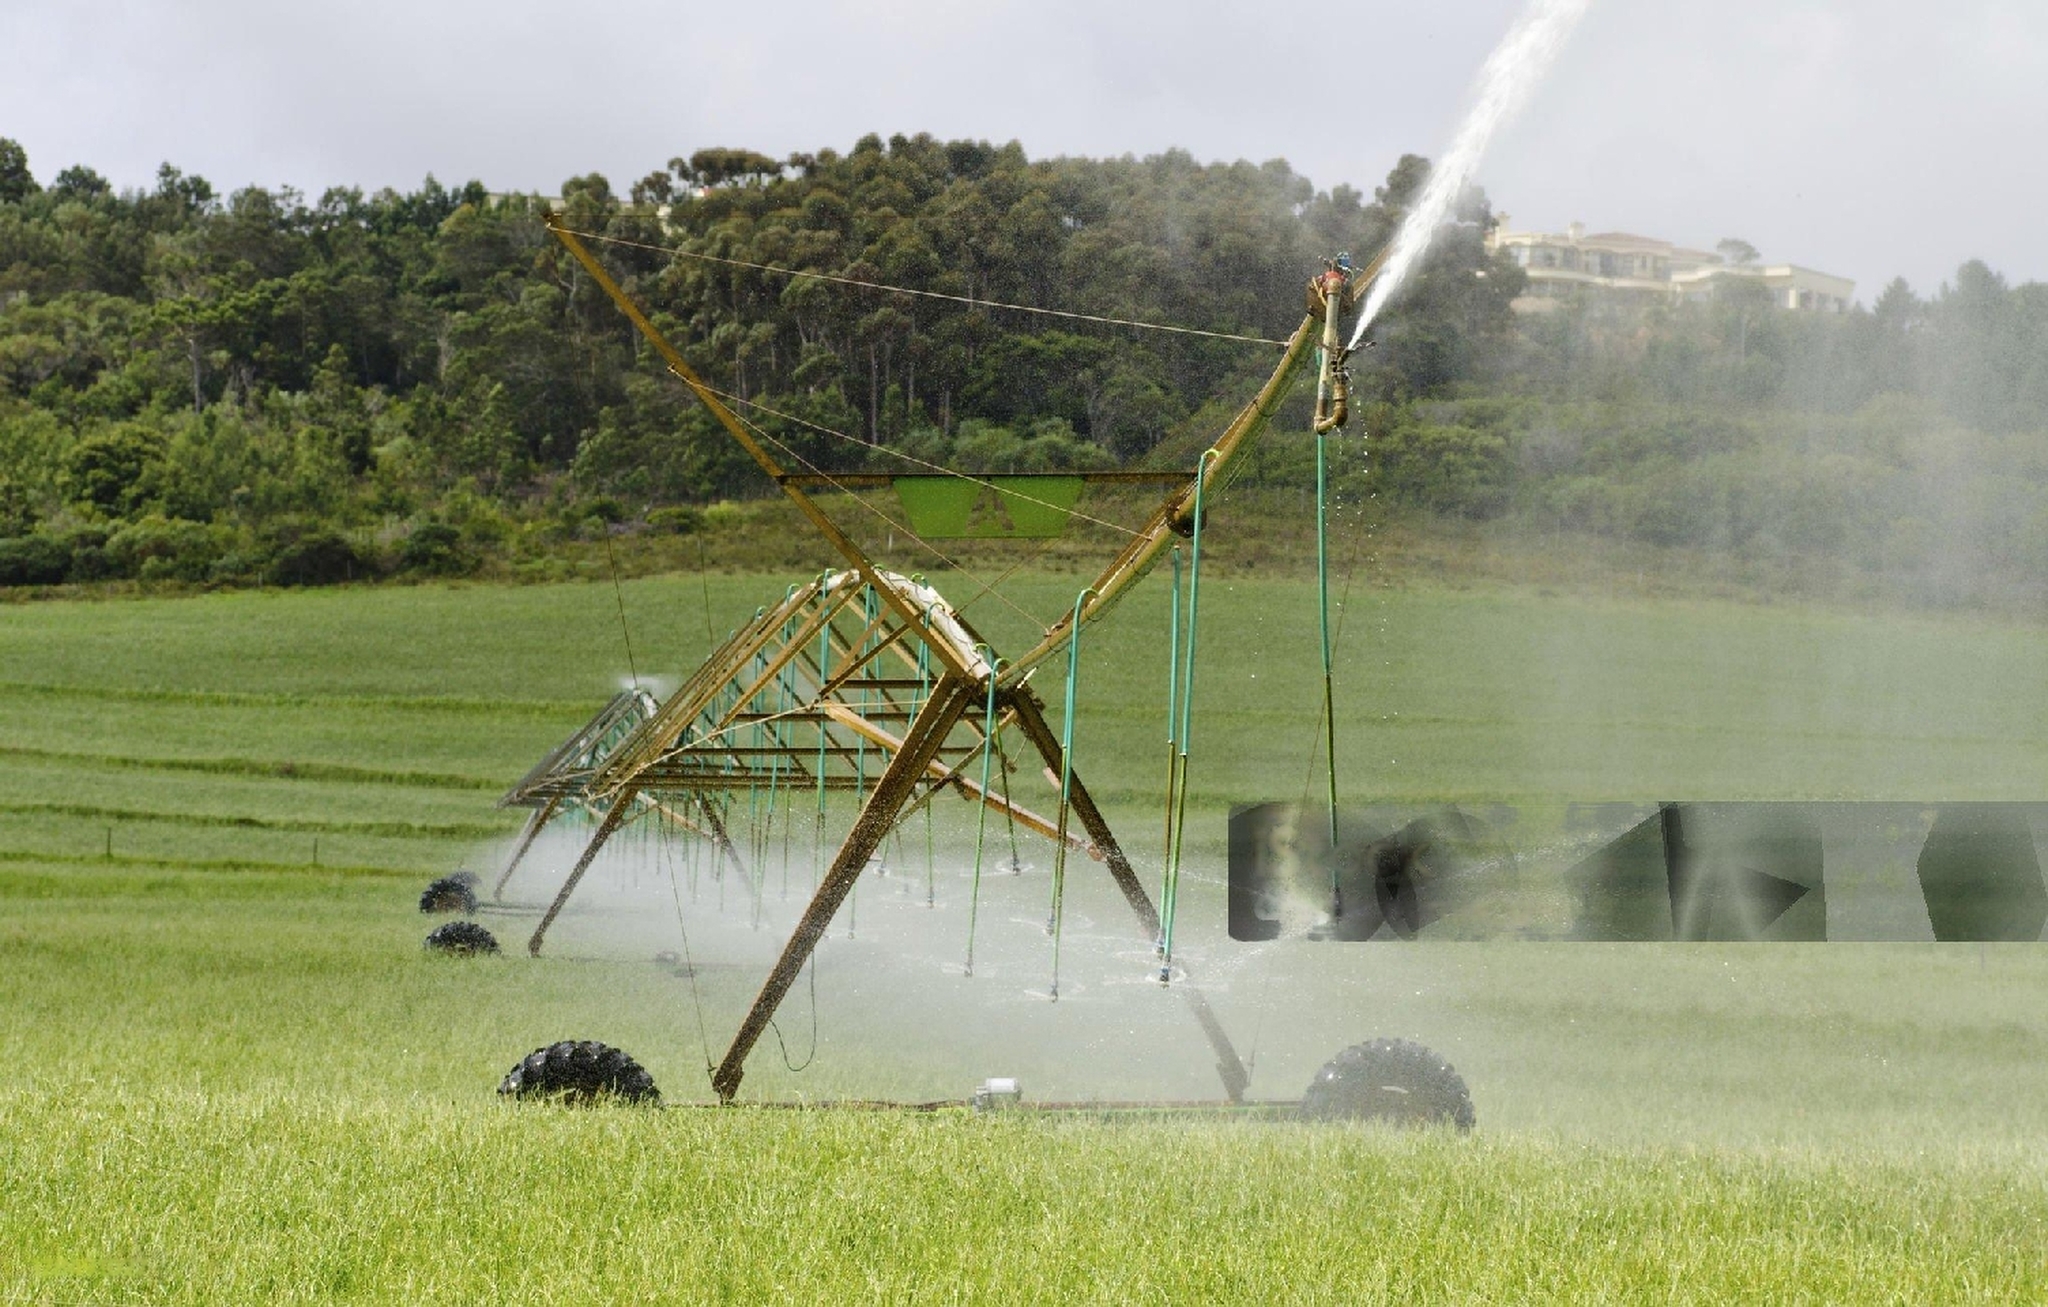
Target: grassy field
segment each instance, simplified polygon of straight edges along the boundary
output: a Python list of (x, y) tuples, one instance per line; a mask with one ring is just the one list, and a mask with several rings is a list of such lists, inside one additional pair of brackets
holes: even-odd
[[(1316, 723), (1313, 603), (1303, 582), (1232, 576), (1205, 592), (1193, 822), (1206, 873), (1184, 918), (1192, 964), (1256, 1066), (1255, 1095), (1291, 1097), (1337, 1047), (1381, 1033), (1424, 1039), (1471, 1082), (1481, 1126), (1470, 1138), (1240, 1123), (753, 1111), (511, 1110), (489, 1090), (524, 1051), (561, 1037), (600, 1038), (635, 1052), (677, 1104), (703, 1100), (705, 1050), (732, 1028), (807, 881), (801, 830), (794, 893), (752, 905), (629, 841), (560, 926), (547, 960), (425, 958), (417, 889), (460, 863), (485, 868), (516, 824), (493, 795), (605, 698), (628, 667), (609, 585), (422, 588), (41, 604), (0, 608), (0, 1178), (0, 1301), (622, 1300), (1021, 1301), (2037, 1300), (2048, 1293), (2047, 959), (2028, 946), (1234, 946), (1222, 937), (1216, 879), (1227, 803), (1301, 795)], [(1512, 590), (1360, 587), (1348, 606), (1340, 665), (1345, 793), (1373, 799), (1528, 803), (1669, 797), (2044, 798), (2044, 632), (2018, 622)], [(859, 899), (854, 937), (838, 930), (749, 1067), (748, 1097), (960, 1097), (983, 1075), (1019, 1074), (1033, 1097), (1212, 1094), (1214, 1080), (1173, 995), (1146, 983), (1113, 893), (1077, 877), (1061, 1004), (1045, 1003), (1044, 860), (989, 887), (975, 981), (961, 980), (965, 819), (943, 814), (929, 872), (914, 837)], [(1165, 603), (1155, 582), (1085, 645), (1077, 758), (1152, 874)], [(673, 677), (784, 581), (726, 576), (629, 580), (622, 592), (638, 671)], [(970, 611), (1003, 644), (1071, 602), (1073, 580), (1040, 574)], [(526, 904), (575, 845), (571, 832), (511, 886)], [(685, 937), (699, 966), (693, 981), (647, 960)], [(513, 944), (532, 918), (516, 905), (479, 918)]]

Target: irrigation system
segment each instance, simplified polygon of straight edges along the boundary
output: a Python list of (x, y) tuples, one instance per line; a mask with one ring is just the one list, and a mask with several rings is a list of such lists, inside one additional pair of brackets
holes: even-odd
[[(1313, 357), (1323, 738), (1330, 848), (1339, 845), (1327, 536), (1328, 444), (1349, 418), (1347, 358), (1431, 241), (1470, 168), (1569, 32), (1586, 0), (1534, 0), (1483, 70), (1475, 103), (1424, 203), (1373, 262), (1358, 270), (1340, 253), (1308, 285), (1305, 317), (1284, 342), (1172, 324), (1136, 322), (1026, 305), (991, 306), (934, 292), (772, 267), (763, 272), (1132, 328), (1282, 345), (1271, 375), (1216, 440), (1179, 474), (1087, 473), (1024, 477), (970, 473), (924, 464), (916, 474), (885, 478), (827, 473), (735, 409), (760, 407), (708, 385), (594, 256), (586, 242), (616, 239), (573, 230), (552, 213), (547, 227), (687, 387), (824, 538), (844, 566), (795, 585), (721, 645), (665, 704), (618, 699), (551, 755), (505, 801), (534, 811), (496, 887), (500, 890), (543, 827), (568, 810), (595, 816), (596, 828), (527, 944), (533, 955), (606, 841), (636, 811), (709, 837), (730, 862), (739, 859), (720, 813), (727, 794), (812, 788), (822, 831), (829, 790), (851, 789), (859, 811), (711, 1080), (721, 1103), (734, 1099), (747, 1057), (870, 859), (905, 818), (949, 787), (982, 807), (974, 870), (977, 905), (988, 812), (1053, 840), (1053, 999), (1058, 997), (1058, 944), (1068, 852), (1078, 851), (1103, 865), (1156, 950), (1160, 983), (1172, 983), (1192, 730), (1205, 509)], [(1088, 481), (1164, 479), (1167, 493), (1062, 616), (1025, 649), (1003, 656), (926, 580), (882, 569), (812, 496), (825, 487), (852, 496), (884, 479), (894, 487), (916, 534), (956, 535), (979, 497), (991, 494), (1019, 534), (1056, 534)], [(1185, 591), (1177, 548), (1170, 633), (1164, 872), (1158, 904), (1147, 893), (1072, 760), (1076, 665), (1084, 630), (1107, 613), (1182, 539), (1189, 541)], [(1455, 1082), (1457, 1102), (1441, 1114), (1469, 1126), (1471, 1105), (1453, 1071), (1419, 1046), (1383, 1041), (1347, 1050), (1323, 1069), (1310, 1093), (1329, 1091), (1369, 1112), (1429, 1100), (1429, 1086)], [(1002, 737), (1013, 729), (1059, 781), (1058, 811), (1048, 820), (990, 787), (992, 758), (1011, 768)], [(1242, 1102), (1249, 1075), (1198, 989), (1179, 985), (1210, 1046), (1229, 1102)], [(1068, 680), (1062, 727), (1055, 733), (1028, 678), (1065, 651)], [(1333, 857), (1324, 899), (1329, 919), (1344, 919), (1342, 880)]]
[[(1264, 383), (1191, 466), (1176, 472), (1080, 472), (1025, 475), (967, 472), (922, 463), (898, 477), (827, 472), (741, 412), (748, 402), (709, 386), (591, 251), (605, 237), (573, 230), (550, 213), (547, 229), (826, 543), (841, 565), (793, 584), (723, 641), (664, 701), (638, 686), (622, 692), (540, 761), (500, 802), (532, 811), (492, 889), (498, 898), (545, 828), (572, 812), (595, 824), (526, 943), (534, 957), (609, 839), (635, 817), (706, 842), (758, 894), (731, 824), (760, 808), (811, 802), (822, 833), (836, 793), (851, 793), (856, 813), (827, 860), (820, 850), (815, 889), (710, 1078), (719, 1103), (736, 1099), (749, 1057), (852, 890), (893, 831), (947, 790), (979, 806), (967, 971), (973, 973), (972, 927), (991, 816), (1052, 844), (1053, 977), (1049, 998), (1058, 999), (1058, 944), (1069, 855), (1101, 867), (1129, 906), (1138, 935), (1153, 947), (1159, 982), (1176, 988), (1214, 1056), (1225, 1107), (1269, 1113), (1303, 1104), (1247, 1103), (1248, 1068), (1205, 997), (1174, 963), (1196, 680), (1202, 552), (1208, 507), (1306, 368), (1314, 367), (1326, 741), (1334, 741), (1327, 592), (1327, 443), (1349, 418), (1344, 318), (1370, 287), (1386, 256), (1360, 269), (1339, 254), (1308, 284), (1306, 310)], [(958, 535), (975, 502), (993, 497), (1016, 535), (1057, 534), (1089, 482), (1163, 485), (1165, 493), (1054, 624), (1007, 657), (925, 577), (885, 569), (824, 508), (818, 491), (853, 496), (884, 482), (897, 490), (913, 534)], [(1076, 672), (1083, 633), (1113, 609), (1171, 551), (1173, 557), (1164, 868), (1160, 900), (1155, 903), (1072, 758)], [(1448, 1076), (1456, 1089), (1427, 1113), (1470, 1125), (1470, 1100), (1446, 1064), (1416, 1045), (1384, 1040), (1347, 1050), (1319, 1074), (1320, 1114), (1357, 1114), (1372, 1095), (1380, 1113), (1431, 1102), (1420, 1082), (1387, 1086), (1378, 1081)], [(626, 1082), (615, 1049), (568, 1042), (537, 1051), (506, 1079), (507, 1093)], [(1043, 814), (1011, 799), (1007, 778), (1019, 752), (1032, 753), (1059, 785), (1057, 809)], [(1063, 660), (1069, 686), (1057, 729), (1030, 678)], [(991, 1081), (973, 1103), (993, 1107), (1016, 1099), (1014, 1087)], [(1337, 790), (1334, 757), (1326, 748), (1333, 815)]]

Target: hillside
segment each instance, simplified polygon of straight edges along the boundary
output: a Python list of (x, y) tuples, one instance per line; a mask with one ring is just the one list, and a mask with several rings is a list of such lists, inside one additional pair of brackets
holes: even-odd
[[(0, 140), (0, 586), (314, 584), (400, 575), (549, 574), (598, 541), (692, 533), (701, 507), (768, 489), (541, 228), (541, 200), (428, 181), (414, 193), (240, 189), (227, 196), (166, 164), (153, 191), (117, 193), (85, 166), (38, 181), (18, 145)], [(1377, 249), (1428, 172), (1425, 160), (1403, 157), (1370, 199), (1347, 186), (1321, 191), (1282, 161), (1202, 165), (1189, 156), (1030, 159), (1019, 145), (898, 137), (776, 160), (745, 150), (699, 149), (618, 192), (600, 175), (570, 178), (557, 202), (710, 379), (800, 457), (829, 469), (901, 470), (893, 451), (987, 471), (1187, 462), (1269, 366), (1271, 340), (1298, 321), (1301, 282), (1336, 248)], [(1482, 248), (1492, 211), (1477, 190), (1357, 367), (1365, 404), (1339, 489), (1356, 510), (1458, 556), (1476, 532), (1494, 551), (1522, 555), (1572, 536), (1646, 574), (1701, 557), (1750, 588), (1881, 595), (1927, 604), (2034, 605), (2048, 556), (2048, 290), (1969, 263), (1931, 299), (1895, 282), (1866, 310), (1825, 317), (1776, 311), (1737, 296), (1622, 315), (1593, 300), (1525, 321), (1508, 310), (1522, 274)], [(1281, 493), (1304, 485), (1311, 445), (1290, 412), (1249, 478)], [(1193, 330), (1166, 331), (1024, 312), (1025, 307)]]

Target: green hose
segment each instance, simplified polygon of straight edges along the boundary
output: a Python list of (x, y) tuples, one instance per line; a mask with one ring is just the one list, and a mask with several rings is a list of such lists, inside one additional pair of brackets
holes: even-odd
[(1093, 587), (1085, 589), (1078, 595), (1073, 608), (1061, 742), (1061, 778), (1057, 836), (1052, 883), (1052, 897), (1047, 929), (1053, 940), (1050, 998), (1055, 1002), (1059, 995), (1059, 972), (1065, 862), (1067, 853), (1072, 771), (1072, 756), (1082, 610), (1087, 600), (1098, 593)]
[[(1162, 871), (1161, 904), (1165, 903), (1167, 895), (1166, 866), (1170, 863), (1175, 806), (1177, 774), (1176, 722), (1177, 684), (1180, 673), (1180, 619), (1183, 592), (1181, 551), (1177, 544), (1171, 552), (1172, 589), (1169, 616), (1169, 659), (1166, 704), (1166, 747), (1167, 773), (1164, 835), (1162, 849)], [(1155, 939), (1155, 953), (1164, 953), (1163, 935)]]
[(1327, 436), (1319, 435), (1316, 441), (1317, 551), (1319, 622), (1323, 691), (1329, 837), (1332, 852), (1330, 892), (1332, 918), (1343, 915), (1335, 852), (1338, 847), (1338, 806), (1335, 758), (1335, 729), (1327, 538), (1328, 481), (1327, 476)]
[(1160, 962), (1159, 980), (1162, 984), (1170, 981), (1172, 952), (1184, 837), (1184, 823), (1188, 789), (1188, 773), (1199, 604), (1199, 578), (1208, 462), (1221, 455), (1213, 448), (1205, 451), (1198, 462), (1188, 584), (1188, 613), (1181, 686), (1178, 697), (1179, 710), (1177, 772), (1173, 789), (1174, 810), (1170, 837), (1165, 890), (1161, 907)]
[(971, 978), (974, 973), (974, 951), (978, 912), (978, 897), (982, 874), (992, 752), (993, 754), (997, 672), (1001, 662), (987, 644), (978, 644), (974, 647), (982, 653), (988, 664), (983, 730), (984, 736), (980, 778), (981, 796), (970, 903), (970, 914), (964, 975)]

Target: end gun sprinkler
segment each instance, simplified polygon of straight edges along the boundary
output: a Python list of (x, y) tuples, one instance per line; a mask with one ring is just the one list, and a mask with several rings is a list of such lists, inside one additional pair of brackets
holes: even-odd
[(1311, 281), (1308, 295), (1311, 311), (1319, 313), (1323, 323), (1320, 345), (1320, 364), (1314, 425), (1314, 433), (1320, 437), (1341, 429), (1348, 420), (1348, 370), (1345, 365), (1351, 351), (1344, 345), (1339, 321), (1352, 275), (1350, 254), (1340, 252), (1326, 264), (1326, 270)]

